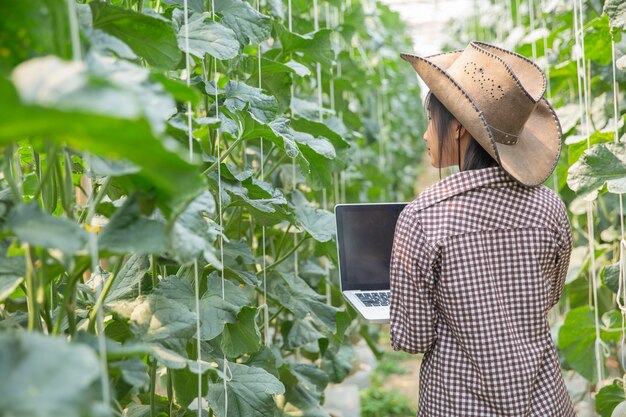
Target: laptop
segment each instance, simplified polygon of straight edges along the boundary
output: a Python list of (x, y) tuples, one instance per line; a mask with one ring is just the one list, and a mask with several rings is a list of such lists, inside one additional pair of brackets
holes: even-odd
[(400, 213), (408, 203), (358, 203), (356, 204), (339, 204), (335, 206), (335, 214), (337, 229), (337, 242), (339, 265), (340, 287), (344, 297), (365, 320), (371, 323), (388, 323), (390, 315), (389, 306), (390, 284), (390, 262), (396, 223)]

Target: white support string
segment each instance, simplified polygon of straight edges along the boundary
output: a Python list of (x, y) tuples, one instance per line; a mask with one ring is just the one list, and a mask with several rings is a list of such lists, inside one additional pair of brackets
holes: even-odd
[[(338, 26), (343, 24), (344, 20), (343, 14), (344, 10), (344, 4), (345, 3), (341, 2), (340, 6), (335, 8), (336, 14), (335, 25)], [(345, 194), (346, 180), (346, 176), (344, 171), (342, 170), (340, 174), (341, 184), (341, 201), (345, 202), (346, 200)], [(342, 75), (342, 69), (341, 62), (339, 59), (337, 62), (337, 75), (340, 79)], [(340, 35), (338, 38), (342, 51), (345, 42), (343, 38)], [(338, 111), (337, 115), (340, 120), (344, 119), (343, 118), (343, 112), (341, 108)], [(331, 101), (333, 110), (335, 109), (335, 104), (334, 89), (333, 94)], [(344, 92), (342, 89), (342, 98), (344, 98)]]
[[(222, 220), (222, 173), (220, 160), (222, 156), (220, 148), (221, 136), (220, 128), (217, 128), (215, 137), (217, 160), (217, 202), (219, 223), (221, 232), (219, 236), (220, 246), (220, 263), (223, 265), (220, 271), (220, 275), (222, 282), (222, 301), (226, 298), (225, 288), (224, 267), (224, 228)], [(232, 378), (232, 374), (225, 352), (222, 378), (224, 385), (224, 417), (228, 417), (228, 383)], [(213, 61), (213, 75), (215, 83), (215, 117), (219, 118), (219, 96), (218, 87), (219, 77), (217, 73), (217, 57)], [(211, 0), (211, 18), (215, 23), (215, 0)]]
[[(258, 306), (257, 315), (262, 311), (263, 317), (264, 341), (265, 346), (270, 346), (270, 340), (268, 335), (269, 321), (269, 307), (267, 303), (267, 289), (266, 256), (266, 229), (265, 225), (262, 225), (262, 236), (261, 240), (262, 252), (262, 266), (263, 288), (263, 303)], [(260, 180), (264, 182), (264, 138), (260, 137)], [(259, 90), (262, 86), (261, 49), (261, 45), (259, 42), (257, 49), (258, 71), (258, 84)], [(261, 12), (259, 0), (257, 0), (256, 5), (258, 11)]]
[[(534, 0), (529, 0), (528, 4), (529, 12), (530, 27), (531, 33), (535, 31), (535, 26), (534, 5)], [(531, 46), (533, 62), (536, 62), (537, 59), (536, 42), (533, 37)]]
[[(295, 91), (294, 76), (291, 72), (292, 83), (291, 81), (290, 90), (291, 97), (290, 104), (290, 114), (292, 118), (294, 115), (294, 105)], [(297, 184), (296, 175), (296, 155), (292, 159), (292, 187), (295, 192)], [(292, 11), (292, 5), (291, 0), (288, 0), (288, 28), (290, 32), (293, 32)], [(294, 273), (296, 276), (299, 274), (298, 267), (298, 253), (296, 249), (294, 252)], [(297, 233), (294, 233), (294, 248), (298, 242), (298, 237)], [(290, 59), (293, 59), (293, 54), (294, 53), (290, 52)]]
[[(624, 346), (626, 342), (626, 248), (626, 238), (624, 224), (623, 193), (618, 194), (619, 201), (620, 229), (619, 259), (618, 292), (616, 296), (617, 303), (621, 313), (621, 326), (622, 334), (620, 342), (620, 346)], [(619, 94), (618, 93), (618, 84), (616, 80), (616, 54), (614, 37), (611, 36), (612, 69), (614, 124), (614, 140), (616, 144), (620, 142), (618, 127), (618, 120), (619, 116), (618, 105)], [(626, 349), (621, 348), (621, 366), (624, 367), (626, 362)], [(622, 377), (623, 387), (626, 387), (626, 370)], [(623, 298), (623, 302), (620, 302), (620, 293)]]
[[(609, 347), (602, 340), (600, 334), (599, 314), (598, 309), (597, 280), (595, 265), (595, 239), (593, 209), (593, 205), (592, 201), (587, 201), (587, 217), (588, 239), (590, 262), (589, 270), (591, 277), (591, 290), (593, 297), (593, 303), (595, 327), (595, 352), (596, 370), (598, 377), (598, 383), (604, 380), (603, 369), (603, 359), (601, 355), (608, 356), (610, 353)], [(578, 49), (576, 58), (579, 89), (579, 103), (584, 100), (585, 132), (587, 139), (587, 147), (589, 150), (590, 144), (589, 102), (588, 77), (584, 45), (584, 32), (578, 28), (584, 28), (584, 18), (582, 0), (574, 0), (574, 24), (576, 43)], [(583, 84), (582, 89), (585, 93), (581, 95), (580, 82), (582, 77)], [(580, 114), (582, 122), (583, 112)], [(583, 61), (580, 65), (578, 60)]]
[(540, 0), (540, 7), (541, 11), (540, 15), (541, 19), (541, 24), (544, 34), (543, 38), (544, 52), (545, 63), (544, 70), (546, 76), (547, 84), (547, 89), (546, 94), (547, 100), (551, 102), (552, 98), (551, 89), (550, 75), (549, 54), (548, 41), (547, 43), (548, 34), (545, 16), (544, 13), (545, 7), (544, 0)]
[[(198, 264), (197, 258), (193, 262), (194, 270), (194, 288), (196, 332), (196, 347), (197, 353), (196, 358), (196, 362), (198, 370), (202, 369), (201, 366), (201, 331), (200, 308), (200, 292)], [(191, 68), (189, 49), (188, 6), (188, 0), (183, 0), (184, 27), (185, 62), (186, 74), (186, 85), (190, 88)], [(187, 101), (186, 106), (187, 123), (188, 143), (189, 161), (193, 162), (193, 146), (192, 123), (192, 106), (191, 101)], [(199, 417), (202, 413), (202, 378), (198, 374), (197, 395), (197, 411)]]
[[(546, 78), (547, 83), (546, 96), (547, 99), (550, 103), (552, 100), (551, 90), (550, 73), (550, 64), (548, 44), (547, 37), (548, 39), (548, 34), (546, 26), (546, 21), (544, 13), (545, 7), (544, 0), (540, 0), (540, 16), (541, 26), (543, 31), (544, 63), (544, 71)], [(553, 188), (556, 194), (559, 195), (559, 182), (557, 169), (555, 169), (553, 175)]]
[[(85, 220), (85, 224), (88, 228), (89, 232), (89, 239), (88, 241), (91, 260), (91, 279), (95, 286), (95, 298), (98, 299), (103, 288), (104, 280), (99, 265), (99, 255), (98, 242), (96, 236), (96, 227), (92, 223), (95, 210), (94, 188), (95, 178), (93, 171), (92, 158), (90, 153), (85, 153), (85, 159), (89, 167), (89, 173), (88, 177), (90, 193), (88, 197), (87, 207), (88, 213)], [(97, 306), (96, 315), (96, 322), (99, 356), (99, 363), (101, 374), (102, 396), (103, 401), (108, 407), (111, 403), (107, 357), (107, 353), (106, 340), (104, 332), (104, 315), (102, 303)], [(82, 58), (79, 33), (78, 20), (76, 13), (75, 0), (67, 0), (68, 14), (73, 61), (80, 61)], [(101, 277), (96, 280), (97, 275)], [(17, 166), (19, 170), (19, 162)]]
[[(222, 266), (220, 273), (221, 277), (222, 295), (222, 299), (225, 300), (225, 279), (224, 272), (223, 227), (222, 187), (221, 174), (221, 152), (220, 145), (221, 133), (219, 127), (216, 130), (216, 149), (217, 167), (218, 189), (218, 214), (219, 224), (221, 232), (219, 238), (220, 261)], [(227, 384), (232, 378), (232, 373), (230, 369), (228, 360), (224, 352), (223, 357), (223, 375), (224, 397), (225, 406), (224, 411), (224, 417), (228, 416), (228, 393)], [(216, 117), (219, 117), (218, 83), (219, 79), (217, 71), (217, 58), (213, 59), (214, 67), (215, 97)], [(211, 7), (212, 21), (215, 22), (215, 9), (214, 0), (211, 0)]]

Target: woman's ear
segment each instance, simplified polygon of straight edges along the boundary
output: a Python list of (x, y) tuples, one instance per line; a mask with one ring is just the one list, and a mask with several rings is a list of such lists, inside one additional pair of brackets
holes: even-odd
[[(458, 123), (456, 133), (457, 131), (457, 138), (463, 138), (468, 132), (465, 127), (463, 127), (460, 123), (459, 125)], [(460, 132), (460, 136), (459, 134)]]

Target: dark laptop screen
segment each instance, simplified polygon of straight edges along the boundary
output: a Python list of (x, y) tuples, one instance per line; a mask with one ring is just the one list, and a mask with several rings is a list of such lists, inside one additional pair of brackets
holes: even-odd
[(399, 215), (407, 203), (386, 203), (384, 204), (342, 204), (335, 207), (337, 227), (337, 238), (342, 290), (389, 290), (389, 267), (396, 222)]

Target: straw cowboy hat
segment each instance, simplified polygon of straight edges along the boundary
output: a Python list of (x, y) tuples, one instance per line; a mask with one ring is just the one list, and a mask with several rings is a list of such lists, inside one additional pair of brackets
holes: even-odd
[(526, 57), (490, 44), (474, 41), (464, 49), (422, 57), (402, 52), (400, 56), (411, 64), (431, 91), (492, 157), (516, 180), (525, 186), (535, 186), (544, 182), (554, 170), (558, 161), (562, 144), (562, 130), (557, 115), (543, 95), (546, 88), (546, 79), (539, 67)]

